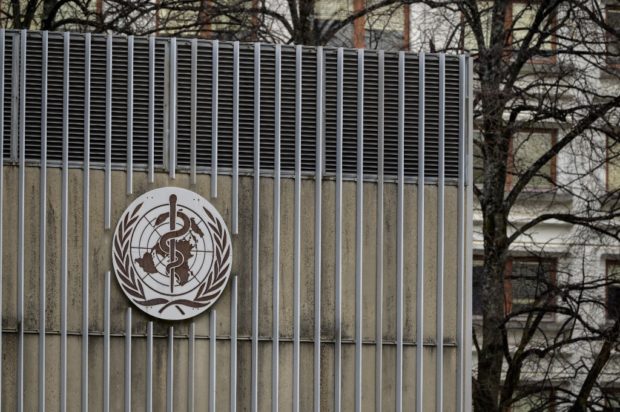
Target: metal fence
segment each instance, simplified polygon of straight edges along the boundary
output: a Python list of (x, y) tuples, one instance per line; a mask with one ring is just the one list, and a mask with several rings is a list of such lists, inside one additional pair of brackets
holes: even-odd
[[(468, 57), (176, 39), (0, 31), (0, 185), (2, 336), (2, 409), (7, 410), (172, 410), (450, 410), (471, 409), (471, 227), (472, 223), (471, 156), (471, 64)], [(160, 186), (188, 187), (213, 201), (232, 230), (235, 253), (231, 286), (207, 315), (175, 325), (157, 321), (133, 309), (110, 276), (112, 228), (125, 206), (137, 195)]]

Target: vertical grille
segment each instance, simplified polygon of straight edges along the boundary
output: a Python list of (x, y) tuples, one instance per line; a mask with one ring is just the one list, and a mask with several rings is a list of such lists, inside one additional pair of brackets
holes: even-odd
[[(192, 115), (192, 49), (190, 39), (179, 39), (176, 60), (170, 63), (169, 39), (157, 38), (155, 44), (155, 166), (163, 170), (167, 133), (169, 72), (170, 64), (177, 64), (177, 166), (181, 169), (190, 167)], [(198, 171), (209, 170), (212, 158), (213, 42), (198, 39), (196, 74), (196, 159)], [(115, 36), (113, 40), (112, 65), (112, 162), (121, 165), (125, 163), (127, 150), (128, 46), (127, 37)], [(59, 161), (62, 157), (63, 84), (65, 77), (63, 58), (65, 51), (61, 33), (49, 33), (48, 88), (48, 161)], [(134, 104), (133, 143), (134, 163), (138, 168), (148, 163), (149, 61), (149, 43), (147, 38), (136, 38), (134, 45)], [(42, 49), (41, 33), (29, 32), (27, 45), (26, 130), (26, 157), (34, 162), (40, 158)], [(91, 63), (91, 162), (103, 163), (105, 158), (106, 69), (107, 49), (105, 36), (93, 34)], [(71, 34), (69, 81), (69, 127), (70, 161), (83, 161), (84, 135), (84, 65), (85, 35)], [(254, 101), (254, 44), (242, 44), (240, 48), (239, 119), (239, 168), (246, 171), (253, 169)], [(218, 143), (218, 169), (232, 168), (233, 92), (233, 43), (219, 42)], [(302, 51), (302, 171), (311, 173), (315, 171), (317, 98), (317, 49), (305, 46)], [(368, 179), (377, 175), (378, 151), (379, 66), (377, 51), (366, 51), (364, 55), (364, 173)], [(293, 173), (295, 147), (296, 47), (283, 45), (281, 72), (281, 165), (283, 173)], [(357, 174), (357, 51), (346, 49), (344, 53), (343, 78), (343, 171), (345, 176)], [(275, 123), (275, 46), (263, 44), (261, 48), (261, 131), (261, 169), (268, 173), (273, 167)], [(385, 52), (384, 100), (385, 176), (397, 175), (398, 147), (398, 53)], [(405, 176), (417, 176), (419, 119), (419, 56), (407, 53), (405, 60), (405, 154)], [(436, 178), (438, 169), (439, 77), (439, 60), (437, 55), (427, 55), (425, 61), (425, 175)], [(445, 165), (447, 179), (458, 177), (459, 128), (459, 59), (455, 56), (446, 56)], [(336, 172), (337, 81), (337, 48), (324, 48), (324, 139), (325, 172), (328, 176)], [(20, 64), (18, 44), (20, 33), (8, 31), (5, 49), (4, 147), (6, 160), (11, 161), (17, 152), (14, 140), (18, 99), (11, 98), (17, 89), (13, 76)]]

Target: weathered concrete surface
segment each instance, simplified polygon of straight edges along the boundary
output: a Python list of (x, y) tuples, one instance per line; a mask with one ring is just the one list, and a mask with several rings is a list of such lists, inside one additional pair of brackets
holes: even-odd
[[(134, 195), (126, 195), (126, 174), (116, 170), (112, 175), (112, 230), (104, 230), (104, 173), (92, 169), (90, 186), (89, 359), (89, 410), (96, 411), (103, 409), (103, 361), (104, 273), (111, 269), (111, 241), (115, 224), (127, 205), (139, 195), (154, 188), (171, 185), (192, 189), (211, 201), (231, 227), (231, 177), (218, 177), (218, 198), (210, 199), (210, 175), (199, 175), (197, 185), (191, 185), (188, 174), (179, 174), (173, 181), (164, 173), (157, 173), (155, 183), (149, 184), (145, 173), (134, 173)], [(4, 169), (2, 316), (3, 337), (1, 402), (4, 410), (15, 409), (17, 349), (17, 272), (18, 168), (8, 165)], [(239, 180), (239, 234), (233, 237), (234, 255), (232, 273), (238, 279), (238, 388), (236, 396), (239, 410), (249, 410), (251, 389), (252, 239), (253, 178), (245, 176)], [(39, 168), (26, 168), (24, 305), (25, 351), (25, 410), (37, 408), (39, 303)], [(81, 376), (83, 171), (74, 168), (69, 172), (68, 269), (68, 410), (81, 408)], [(46, 258), (46, 398), (49, 410), (59, 404), (61, 196), (61, 171), (55, 168), (48, 168)], [(259, 410), (270, 410), (272, 404), (273, 258), (273, 178), (262, 178), (260, 187), (259, 346)], [(321, 411), (334, 411), (335, 269), (335, 181), (327, 180), (323, 182), (321, 289)], [(301, 201), (300, 400), (301, 410), (312, 410), (314, 399), (313, 387), (314, 294), (315, 264), (314, 259), (314, 180), (303, 180)], [(284, 411), (292, 408), (293, 311), (294, 181), (284, 178), (281, 183), (280, 313), (279, 407)], [(364, 411), (375, 411), (375, 367), (377, 256), (377, 185), (369, 182), (364, 186), (363, 267), (363, 332), (362, 397)], [(352, 410), (354, 403), (355, 349), (355, 292), (356, 182), (343, 182), (342, 227), (342, 410)], [(396, 278), (397, 186), (386, 182), (384, 195), (383, 284), (383, 335), (382, 402), (385, 410), (393, 410), (395, 399)], [(404, 218), (404, 332), (403, 399), (406, 406), (415, 404), (417, 249), (417, 186), (406, 184)], [(424, 342), (425, 410), (433, 410), (435, 406), (437, 221), (436, 186), (425, 186)], [(132, 338), (132, 405), (137, 411), (144, 407), (146, 368), (146, 331), (148, 320), (154, 320), (153, 391), (155, 410), (165, 410), (169, 323), (152, 319), (133, 307)], [(456, 375), (456, 268), (457, 188), (446, 187), (445, 228), (445, 279), (444, 322), (445, 364), (444, 368), (445, 410), (454, 410)], [(111, 290), (111, 410), (121, 410), (124, 402), (125, 314), (129, 304), (112, 275)], [(231, 290), (229, 286), (214, 307), (217, 312), (217, 410), (228, 410), (230, 402), (230, 352)], [(194, 319), (196, 336), (194, 402), (196, 410), (205, 410), (209, 400), (209, 317), (206, 313)], [(174, 401), (176, 410), (185, 410), (189, 402), (188, 332), (191, 321), (174, 323)]]

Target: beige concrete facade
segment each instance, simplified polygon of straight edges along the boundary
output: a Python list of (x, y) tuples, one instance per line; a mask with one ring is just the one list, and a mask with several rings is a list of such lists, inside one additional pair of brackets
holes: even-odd
[[(155, 184), (149, 184), (145, 172), (134, 173), (134, 195), (126, 196), (126, 173), (116, 170), (112, 175), (112, 230), (104, 230), (104, 172), (91, 169), (90, 194), (89, 351), (88, 405), (91, 412), (103, 409), (104, 272), (112, 270), (111, 247), (114, 226), (127, 205), (139, 194), (158, 187), (177, 186), (196, 191), (213, 203), (231, 228), (231, 176), (218, 177), (218, 198), (210, 198), (210, 175), (198, 175), (196, 186), (191, 184), (188, 174), (178, 174), (174, 181), (165, 173), (155, 173)], [(446, 210), (437, 211), (437, 186), (425, 186), (424, 377), (424, 410), (435, 410), (437, 213), (445, 213), (445, 278), (444, 403), (446, 411), (455, 410), (457, 367), (457, 187), (446, 186)], [(143, 411), (146, 385), (146, 331), (148, 320), (154, 320), (153, 391), (155, 410), (165, 410), (168, 342), (168, 328), (174, 325), (174, 410), (188, 410), (188, 321), (173, 324), (149, 318), (134, 307), (132, 327), (132, 407)], [(2, 289), (2, 410), (15, 410), (17, 357), (17, 273), (18, 167), (4, 166), (4, 179)], [(239, 233), (233, 236), (233, 274), (238, 280), (238, 329), (237, 406), (240, 411), (249, 410), (251, 393), (252, 237), (253, 178), (245, 175), (239, 179)], [(24, 280), (25, 380), (24, 410), (37, 410), (39, 305), (39, 218), (40, 168), (29, 166), (26, 170), (25, 203), (25, 276)], [(69, 170), (68, 273), (68, 340), (67, 407), (71, 412), (81, 408), (82, 270), (83, 170)], [(46, 397), (48, 410), (57, 410), (59, 404), (60, 334), (61, 169), (49, 167), (47, 184)], [(301, 206), (301, 288), (300, 406), (303, 411), (313, 410), (314, 283), (314, 200), (315, 180), (306, 178), (302, 183)], [(260, 199), (260, 264), (258, 410), (271, 410), (273, 242), (273, 178), (262, 177)], [(322, 331), (321, 374), (321, 411), (334, 410), (335, 262), (335, 182), (325, 179), (323, 186), (321, 325)], [(377, 184), (368, 181), (364, 189), (363, 316), (361, 320), (364, 340), (362, 383), (363, 411), (375, 411), (377, 203)], [(293, 327), (293, 298), (294, 180), (283, 178), (281, 199), (280, 358), (279, 406), (282, 411), (292, 410)], [(356, 199), (355, 182), (343, 183), (342, 302), (342, 405), (345, 412), (354, 409), (355, 341), (355, 273)], [(383, 410), (395, 410), (396, 268), (397, 184), (386, 183), (384, 198), (383, 354), (382, 387)], [(415, 406), (416, 330), (416, 269), (417, 185), (405, 185), (404, 251), (404, 325), (403, 403), (407, 411)], [(122, 410), (124, 401), (125, 311), (130, 304), (112, 276), (111, 307), (110, 410)], [(217, 311), (217, 411), (228, 411), (230, 403), (231, 284), (212, 308)], [(209, 317), (207, 311), (195, 319), (195, 410), (206, 410), (209, 399)]]

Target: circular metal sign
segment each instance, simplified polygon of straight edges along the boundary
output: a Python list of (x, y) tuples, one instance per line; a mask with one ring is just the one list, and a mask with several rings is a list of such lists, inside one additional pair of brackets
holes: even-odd
[(149, 315), (166, 320), (180, 320), (194, 317), (209, 308), (219, 297), (225, 288), (230, 276), (232, 259), (232, 247), (229, 232), (222, 217), (210, 203), (197, 193), (182, 188), (166, 187), (147, 192), (131, 203), (118, 221), (113, 240), (113, 264), (117, 280), (127, 297), (137, 306)]

